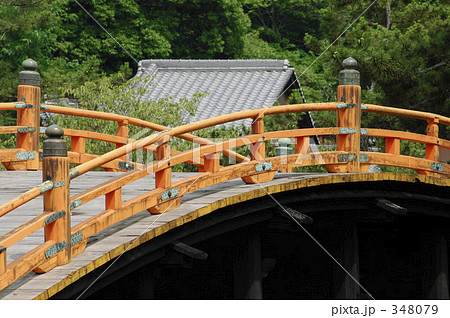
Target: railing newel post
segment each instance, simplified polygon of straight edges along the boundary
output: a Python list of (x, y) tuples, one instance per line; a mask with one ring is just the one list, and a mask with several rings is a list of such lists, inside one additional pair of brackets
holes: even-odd
[(350, 57), (343, 61), (342, 66), (345, 68), (339, 74), (339, 85), (337, 91), (337, 100), (339, 104), (337, 112), (337, 127), (341, 130), (336, 138), (336, 150), (345, 152), (349, 155), (347, 164), (345, 166), (333, 165), (325, 166), (332, 172), (361, 172), (360, 161), (360, 141), (361, 119), (361, 98), (360, 73), (355, 69), (357, 65), (357, 61)]
[(40, 102), (41, 96), (40, 79), (40, 75), (37, 71), (38, 65), (33, 59), (27, 59), (22, 63), (22, 67), (26, 70), (19, 72), (19, 83), (17, 96), (18, 98), (18, 102), (24, 102), (23, 107), (17, 106), (17, 126), (29, 128), (26, 132), (18, 132), (17, 135), (16, 147), (23, 149), (24, 152), (28, 153), (27, 158), (28, 158), (24, 165), (19, 163), (13, 163), (12, 165), (14, 170), (39, 170), (39, 140), (40, 118)]
[(70, 192), (69, 161), (67, 154), (67, 143), (62, 137), (64, 133), (63, 129), (55, 124), (46, 129), (46, 134), (48, 138), (43, 142), (43, 181), (52, 181), (52, 189), (44, 193), (44, 211), (59, 212), (63, 216), (44, 227), (45, 241), (55, 241), (64, 248), (57, 253), (57, 265), (63, 265), (69, 263), (71, 258), (71, 225)]

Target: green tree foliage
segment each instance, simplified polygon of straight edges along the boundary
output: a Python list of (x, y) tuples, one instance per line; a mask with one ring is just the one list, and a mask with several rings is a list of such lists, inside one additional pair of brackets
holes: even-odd
[(131, 0), (117, 0), (79, 1), (84, 10), (76, 2), (67, 0), (60, 0), (59, 5), (61, 12), (62, 27), (58, 34), (58, 39), (55, 45), (55, 54), (67, 56), (71, 59), (84, 60), (88, 57), (95, 56), (101, 59), (104, 70), (114, 70), (125, 61), (136, 67), (136, 61), (147, 58), (213, 58), (231, 58), (242, 49), (242, 38), (248, 30), (250, 23), (237, 0), (197, 0), (193, 1), (179, 0), (158, 0), (146, 2)]
[[(151, 1), (119, 0), (74, 1), (70, 0), (35, 1), (31, 0), (1, 0), (0, 8), (0, 99), (7, 102), (15, 99), (18, 73), (23, 60), (31, 56), (40, 66), (43, 92), (49, 97), (61, 94), (89, 82), (99, 82), (103, 77), (116, 72), (127, 62), (136, 71), (136, 61), (145, 58), (205, 59), (214, 58), (288, 59), (295, 68), (307, 102), (334, 101), (336, 96), (337, 77), (343, 59), (351, 55), (358, 60), (362, 83), (364, 102), (435, 112), (449, 116), (448, 81), (449, 6), (445, 1), (401, 0), (379, 0), (353, 25), (353, 21), (374, 1), (370, 0), (347, 1), (313, 0), (155, 0)], [(393, 119), (378, 115), (363, 115), (364, 126), (403, 129), (423, 132), (424, 128), (415, 121)], [(334, 114), (312, 113), (317, 126), (327, 126), (334, 121)], [(299, 119), (295, 116), (274, 121), (274, 125), (291, 126)], [(323, 54), (324, 50), (348, 27), (347, 32)], [(295, 93), (290, 102), (302, 102)]]
[(56, 36), (54, 33), (54, 25), (56, 18), (55, 14), (52, 9), (55, 1), (15, 0), (2, 0), (0, 3), (0, 52), (1, 60), (7, 62), (11, 65), (20, 66), (23, 60), (32, 55), (35, 59), (48, 58), (51, 54), (49, 44), (56, 40)]
[(41, 62), (48, 62), (51, 58), (52, 53), (49, 44), (55, 41), (56, 37), (54, 32), (55, 22), (58, 20), (52, 10), (55, 1), (15, 0), (2, 0), (0, 3), (0, 101), (11, 101), (16, 99), (16, 95), (18, 80), (18, 72), (23, 61), (29, 57), (31, 57)]
[[(450, 104), (448, 100), (448, 88), (449, 68), (448, 43), (450, 43), (450, 7), (443, 1), (400, 1), (386, 0), (379, 1), (340, 38), (324, 57), (329, 62), (323, 65), (336, 76), (340, 69), (340, 62), (350, 55), (358, 61), (358, 69), (361, 73), (361, 84), (365, 102), (437, 113), (450, 116)], [(330, 44), (372, 1), (336, 1), (321, 10), (321, 21), (322, 37), (307, 35), (305, 39), (312, 50), (318, 53)], [(379, 116), (373, 116), (366, 122), (372, 126), (387, 128), (395, 127), (399, 129), (423, 132), (425, 123), (420, 124), (416, 121), (407, 119), (398, 119), (390, 122)]]
[(117, 66), (126, 61), (135, 64), (137, 60), (150, 57), (156, 57), (165, 58), (169, 56), (170, 50), (170, 43), (159, 33), (157, 25), (146, 17), (138, 1), (116, 0), (82, 1), (59, 0), (57, 6), (60, 13), (61, 26), (57, 34), (58, 38), (54, 44), (55, 56), (64, 56), (71, 60), (83, 61), (90, 57), (95, 57), (100, 60), (105, 71), (117, 71)]
[(253, 23), (252, 27), (260, 33), (262, 39), (270, 43), (275, 43), (286, 49), (298, 48), (305, 49), (304, 41), (303, 39), (306, 33), (320, 35), (317, 34), (319, 23), (319, 9), (326, 4), (326, 1), (300, 0), (245, 0), (244, 5)]
[(157, 0), (143, 3), (143, 7), (149, 20), (159, 25), (161, 32), (171, 43), (171, 57), (184, 59), (217, 58), (234, 58), (243, 48), (243, 38), (250, 28), (250, 20), (244, 12), (240, 0)]

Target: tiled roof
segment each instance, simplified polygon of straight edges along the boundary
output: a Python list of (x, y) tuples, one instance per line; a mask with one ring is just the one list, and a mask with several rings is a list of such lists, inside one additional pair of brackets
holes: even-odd
[(141, 77), (154, 76), (153, 83), (144, 95), (142, 100), (155, 100), (173, 95), (176, 100), (182, 98), (191, 98), (195, 92), (208, 92), (207, 96), (201, 99), (195, 116), (191, 118), (188, 114), (184, 117), (186, 122), (192, 122), (242, 110), (253, 109), (272, 106), (291, 82), (295, 80), (294, 68), (290, 67), (288, 60), (144, 60), (139, 63), (139, 67), (136, 76)]

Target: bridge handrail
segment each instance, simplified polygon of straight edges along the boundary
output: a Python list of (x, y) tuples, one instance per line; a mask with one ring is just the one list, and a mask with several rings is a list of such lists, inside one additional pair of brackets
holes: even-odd
[[(98, 111), (87, 110), (76, 108), (71, 108), (62, 106), (54, 105), (45, 105), (46, 109), (41, 111), (73, 116), (107, 120), (110, 121), (115, 121), (118, 123), (124, 123), (133, 125), (138, 127), (147, 128), (156, 132), (164, 131), (171, 128), (166, 126), (154, 123), (140, 119), (128, 116), (109, 113)], [(182, 134), (176, 137), (192, 142), (203, 143), (207, 144), (212, 142), (210, 140), (187, 133), (186, 134)], [(228, 156), (232, 156), (236, 157), (240, 161), (244, 161), (247, 159), (245, 157), (239, 154), (233, 152), (227, 153), (223, 153)]]
[[(198, 141), (197, 136), (189, 134), (194, 131), (234, 121), (251, 118), (257, 118), (261, 116), (295, 112), (320, 111), (330, 111), (337, 110), (338, 103), (310, 103), (308, 104), (297, 104), (280, 106), (241, 111), (236, 113), (223, 115), (193, 123), (187, 124), (163, 131), (156, 135), (151, 135), (142, 139), (121, 147), (101, 156), (95, 158), (74, 168), (71, 172), (71, 178), (74, 178), (131, 152), (137, 149), (148, 147), (154, 151), (156, 146), (150, 147), (164, 137), (166, 138), (183, 136), (187, 138), (191, 141)], [(384, 130), (370, 129), (368, 135), (382, 137), (390, 136), (395, 137), (400, 139), (432, 144), (445, 148), (449, 148), (449, 142), (441, 139), (413, 133)], [(383, 106), (373, 105), (364, 105), (369, 108), (364, 111), (381, 113), (391, 115), (401, 115), (408, 117), (426, 120), (438, 118), (440, 123), (450, 123), (450, 118), (438, 115)], [(69, 115), (77, 115), (81, 114), (85, 117), (94, 117), (98, 119), (121, 120), (126, 120), (131, 117), (100, 112), (92, 111), (83, 112), (83, 110), (79, 109), (66, 108), (52, 105), (50, 110)], [(137, 119), (133, 119), (133, 123), (138, 124), (142, 127), (161, 130), (166, 127)], [(94, 133), (99, 140), (105, 139), (110, 135)], [(318, 128), (310, 132), (311, 136), (316, 135), (321, 135), (320, 129)], [(22, 200), (25, 196), (16, 197), (21, 205), (29, 201)], [(6, 210), (5, 206), (0, 206), (0, 217)], [(76, 133), (84, 131), (72, 130), (68, 130)], [(110, 137), (120, 138), (115, 135)], [(213, 143), (208, 140), (208, 145)], [(38, 196), (37, 192), (35, 190), (36, 197)], [(228, 149), (223, 150), (225, 153)]]
[[(219, 116), (171, 128), (126, 116), (54, 105), (41, 105), (37, 99), (14, 103), (0, 103), (0, 110), (19, 110), (22, 118), (30, 111), (33, 119), (22, 120), (10, 128), (0, 127), (0, 133), (20, 132), (18, 128), (27, 128), (21, 135), (36, 138), (38, 127), (29, 127), (36, 121), (40, 111), (114, 121), (120, 126), (133, 125), (159, 132), (137, 140), (130, 140), (127, 135), (115, 136), (79, 130), (67, 130), (67, 134), (73, 138), (91, 138), (115, 143), (122, 146), (102, 155), (86, 155), (87, 160), (69, 171), (69, 157), (54, 155), (44, 156), (46, 169), (55, 169), (55, 174), (46, 172), (44, 176), (51, 175), (52, 181), (44, 182), (0, 206), (0, 217), (40, 195), (44, 195), (44, 212), (0, 238), (0, 290), (30, 270), (45, 271), (62, 264), (83, 251), (88, 238), (102, 230), (146, 209), (153, 214), (162, 213), (179, 205), (184, 194), (235, 178), (241, 178), (247, 183), (258, 183), (272, 180), (276, 171), (300, 166), (323, 165), (328, 172), (365, 172), (371, 164), (406, 167), (433, 177), (449, 177), (450, 165), (439, 161), (439, 147), (450, 149), (450, 141), (438, 137), (438, 124), (450, 125), (450, 118), (418, 111), (374, 105), (361, 105), (360, 85), (338, 85), (338, 100), (346, 102), (299, 104), (253, 109)], [(125, 156), (138, 149), (143, 149), (156, 152), (156, 160), (146, 165), (134, 166), (134, 170), (129, 171), (71, 197), (60, 194), (70, 192), (69, 181), (93, 169), (122, 161)], [(337, 111), (337, 127), (299, 129), (265, 132), (263, 117), (271, 115), (302, 112)], [(361, 111), (414, 118), (427, 121), (427, 135), (398, 131), (368, 128), (361, 128)], [(216, 143), (191, 134), (198, 130), (248, 118), (253, 119), (251, 134)], [(51, 232), (45, 243), (21, 257), (6, 267), (6, 248), (42, 227)], [(105, 210), (73, 227), (63, 226), (70, 218), (70, 211), (100, 196), (105, 196)], [(126, 201), (122, 199), (122, 187), (149, 174), (155, 174), (155, 189)], [(203, 170), (201, 174), (171, 183), (171, 166), (188, 161), (202, 162)], [(293, 137), (296, 141), (294, 153), (266, 158), (265, 141)], [(336, 135), (336, 151), (310, 152), (309, 137), (323, 135)], [(386, 153), (365, 152), (360, 149), (360, 135), (386, 138)], [(408, 140), (425, 144), (425, 159), (400, 155), (400, 140)], [(171, 151), (169, 141), (176, 136), (201, 145), (200, 147), (182, 152)], [(240, 163), (223, 167), (219, 163), (219, 153), (239, 158)], [(38, 96), (39, 88), (21, 85), (17, 96)], [(250, 159), (235, 153), (232, 149), (250, 144)], [(24, 150), (28, 141), (21, 139), (16, 149), (7, 150), (9, 157)], [(30, 155), (32, 162), (29, 167), (35, 170), (40, 159)], [(53, 222), (58, 222), (58, 226), (46, 227)], [(0, 150), (0, 157), (7, 152)], [(24, 93), (28, 89), (34, 93)]]
[(16, 110), (15, 106), (18, 104), (20, 104), (20, 102), (6, 102), (8, 103), (2, 102), (4, 103), (0, 103), (0, 111)]
[(95, 159), (80, 165), (75, 168), (73, 172), (75, 176), (81, 175), (106, 163), (111, 160), (115, 159), (135, 150), (157, 142), (164, 138), (177, 137), (198, 130), (231, 122), (251, 118), (260, 118), (266, 114), (275, 114), (291, 112), (300, 112), (326, 110), (335, 110), (338, 103), (311, 103), (309, 104), (299, 104), (249, 110), (240, 111), (235, 113), (222, 115), (168, 129), (157, 134), (148, 136), (120, 148), (114, 150)]
[(383, 106), (370, 104), (362, 104), (361, 109), (364, 112), (378, 113), (381, 114), (398, 116), (417, 119), (428, 121), (432, 121), (436, 119), (440, 122), (438, 123), (448, 126), (450, 125), (450, 118), (441, 115), (419, 111), (406, 109), (402, 108)]
[[(126, 126), (130, 124), (135, 126), (149, 129), (157, 132), (169, 129), (168, 127), (140, 119), (124, 115), (113, 114), (99, 111), (86, 110), (55, 105), (40, 105), (40, 112), (46, 112), (65, 115), (91, 118), (94, 119), (100, 119), (117, 122), (121, 126)], [(72, 138), (84, 138), (109, 142), (119, 146), (133, 140), (128, 137), (128, 132), (121, 136), (115, 135), (102, 134), (95, 132), (71, 129), (67, 129), (65, 135)], [(6, 126), (0, 128), (0, 134), (20, 133), (30, 133), (27, 129), (33, 128), (26, 126)], [(26, 105), (24, 100), (20, 102), (0, 103), (0, 111), (14, 110), (16, 111), (22, 108), (21, 105)], [(211, 144), (210, 140), (189, 134), (183, 134), (177, 137), (185, 140), (202, 144)], [(248, 159), (241, 155), (232, 151), (225, 150), (223, 154), (239, 161), (247, 161)], [(99, 155), (91, 154), (87, 154), (83, 151), (79, 151), (77, 147), (73, 152), (79, 152), (87, 161)], [(10, 155), (4, 162), (19, 160), (15, 156), (15, 152)], [(45, 127), (34, 127), (34, 130), (39, 130), (39, 133), (44, 134)], [(151, 147), (142, 149), (146, 151), (154, 152), (154, 147)], [(24, 153), (28, 149), (19, 149)], [(171, 153), (178, 153), (173, 148)], [(75, 161), (74, 163), (79, 164), (84, 162)], [(113, 168), (113, 171), (122, 170)], [(84, 141), (82, 149), (84, 149)], [(138, 165), (136, 162), (132, 164)], [(25, 130), (21, 132), (20, 129)]]

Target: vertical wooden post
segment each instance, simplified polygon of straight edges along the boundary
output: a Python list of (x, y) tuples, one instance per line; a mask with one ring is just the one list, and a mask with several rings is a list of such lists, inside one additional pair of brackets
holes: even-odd
[(196, 143), (200, 144), (200, 146), (198, 149), (198, 153), (194, 151), (193, 156), (193, 162), (203, 161), (203, 165), (199, 165), (199, 172), (216, 172), (220, 170), (220, 158), (221, 154), (220, 150), (224, 150), (222, 149), (217, 149), (216, 147), (216, 152), (202, 156), (202, 160), (198, 160), (199, 154), (202, 146), (207, 144), (202, 141)]
[(339, 75), (339, 85), (337, 91), (338, 110), (337, 113), (337, 127), (341, 130), (336, 139), (336, 151), (346, 151), (349, 156), (346, 161), (348, 161), (347, 165), (342, 168), (338, 168), (339, 172), (360, 172), (360, 139), (361, 117), (361, 98), (360, 75), (356, 69), (357, 63), (355, 59), (349, 57), (343, 61), (342, 65), (344, 68)]
[[(263, 136), (263, 140), (255, 142), (250, 145), (250, 152), (251, 160), (254, 161), (265, 162), (265, 141)], [(273, 179), (275, 172), (269, 170), (266, 172), (257, 174), (257, 175), (243, 177), (241, 178), (244, 182), (248, 184), (252, 184), (270, 181)], [(251, 134), (264, 134), (264, 124), (263, 117), (265, 117), (261, 114), (254, 118), (251, 128)]]
[[(166, 168), (155, 173), (155, 188), (167, 188), (171, 186), (171, 168), (170, 166)], [(170, 157), (170, 145), (168, 144), (168, 140), (165, 140), (157, 147), (156, 152), (156, 160), (160, 160), (169, 159)]]
[[(359, 256), (358, 243), (357, 224), (349, 219), (345, 218), (343, 219), (336, 219), (333, 221), (332, 234), (332, 246), (331, 253), (336, 259), (355, 279), (359, 281)], [(339, 266), (333, 263), (333, 289), (335, 299), (358, 299), (360, 291), (360, 286)]]
[(238, 246), (233, 254), (234, 294), (235, 299), (262, 299), (262, 273), (261, 248), (260, 233), (255, 231), (251, 231), (246, 235), (241, 235), (242, 239), (237, 242)]
[(141, 300), (146, 300), (155, 299), (155, 279), (153, 276), (153, 272), (152, 268), (148, 265), (138, 270), (138, 299)]
[(105, 210), (112, 209), (114, 210), (119, 208), (122, 207), (122, 187), (118, 189), (114, 190), (106, 194), (105, 195)]
[[(128, 120), (125, 120), (118, 122), (117, 136), (128, 138), (129, 136)], [(116, 149), (125, 145), (127, 144), (116, 144)], [(125, 155), (121, 157), (120, 158), (120, 159), (126, 161), (126, 155)]]
[(44, 231), (46, 241), (52, 240), (58, 242), (60, 250), (57, 255), (57, 265), (67, 264), (71, 258), (71, 222), (70, 197), (69, 160), (67, 156), (67, 145), (65, 140), (61, 139), (64, 133), (63, 129), (55, 124), (46, 129), (46, 135), (50, 138), (44, 141), (43, 158), (43, 181), (50, 181), (54, 184), (52, 189), (44, 193), (44, 211), (50, 211), (58, 214), (59, 218), (45, 226)]
[[(425, 147), (425, 159), (436, 162), (439, 162), (439, 145), (435, 144), (426, 144)], [(433, 137), (437, 140), (439, 137), (439, 130), (438, 123), (439, 125), (439, 120), (440, 119), (436, 118), (434, 120), (430, 120), (428, 121), (427, 130), (427, 135)], [(439, 173), (422, 170), (416, 170), (418, 174), (426, 175), (436, 177), (440, 177), (441, 175)]]
[[(252, 144), (251, 143), (250, 150), (251, 160), (264, 161), (265, 159), (265, 141), (259, 141)], [(251, 128), (251, 134), (263, 134), (264, 132), (264, 126), (263, 115), (259, 116), (258, 114), (258, 116), (254, 118)]]
[(39, 170), (39, 140), (40, 118), (40, 101), (41, 97), (40, 80), (40, 75), (36, 71), (38, 67), (37, 63), (33, 59), (28, 59), (23, 62), (22, 66), (26, 70), (19, 73), (18, 99), (19, 102), (24, 101), (24, 104), (18, 105), (17, 116), (17, 126), (24, 127), (22, 132), (18, 131), (16, 146), (23, 149), (24, 156), (28, 158), (25, 165), (16, 165), (18, 169), (35, 170)]
[[(118, 121), (117, 137), (118, 136), (128, 138), (129, 136), (128, 120), (121, 120), (123, 121)], [(122, 171), (121, 169), (115, 168), (105, 168), (105, 171), (111, 172), (115, 172)], [(124, 155), (117, 158), (124, 161), (127, 161), (127, 154)], [(126, 143), (116, 143), (116, 149), (126, 145)]]
[(433, 226), (432, 230), (429, 230), (421, 234), (421, 243), (420, 254), (422, 273), (422, 287), (423, 299), (449, 299), (449, 269), (447, 243), (447, 239), (444, 231), (436, 226)]
[(74, 136), (72, 137), (71, 138), (71, 152), (75, 152), (80, 154), (84, 154), (85, 152), (85, 138), (81, 137)]
[(391, 137), (386, 137), (385, 140), (385, 152), (391, 154), (396, 155), (400, 155), (400, 139)]
[[(435, 161), (435, 162), (439, 162), (439, 147), (438, 145), (430, 144), (426, 144), (425, 159)], [(427, 135), (430, 136), (434, 137), (437, 139), (439, 136), (439, 129), (438, 125), (440, 119), (436, 118), (432, 121), (428, 121), (427, 131)]]
[(6, 271), (7, 263), (7, 259), (6, 254), (7, 248), (4, 246), (0, 246), (0, 275), (4, 273)]
[(296, 137), (295, 152), (295, 154), (302, 154), (300, 155), (306, 154), (309, 152), (310, 148), (310, 137)]
[[(171, 175), (172, 169), (170, 162), (164, 164), (166, 167), (159, 171), (155, 172), (155, 188), (166, 189), (170, 188), (172, 185)], [(161, 203), (153, 207), (147, 209), (150, 213), (155, 214), (159, 214), (163, 213), (180, 205), (182, 198), (182, 194), (178, 193), (177, 195), (171, 198), (167, 198)], [(170, 140), (170, 136), (164, 136), (162, 140), (159, 141), (159, 145), (156, 150), (156, 160), (170, 159), (170, 155), (171, 151), (168, 142)]]
[(211, 154), (206, 155), (203, 157), (204, 161), (204, 166), (202, 170), (205, 172), (215, 172), (219, 171), (220, 167), (220, 153), (213, 153)]

